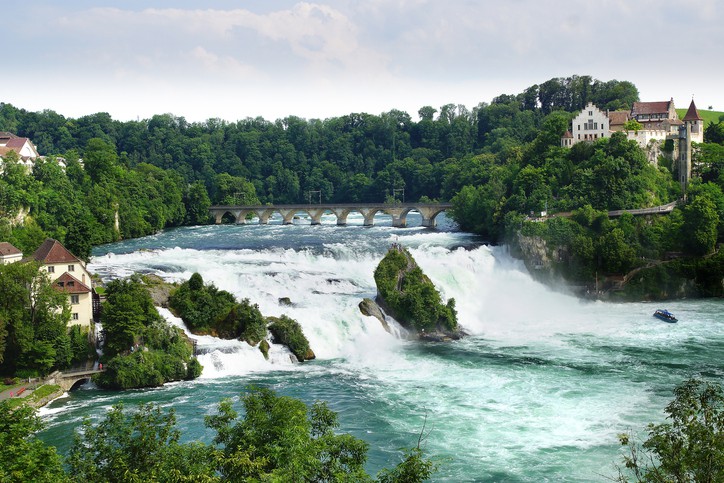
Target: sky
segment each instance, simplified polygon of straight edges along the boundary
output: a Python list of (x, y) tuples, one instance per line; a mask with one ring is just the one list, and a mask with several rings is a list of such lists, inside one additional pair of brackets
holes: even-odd
[(699, 109), (724, 110), (724, 2), (716, 0), (345, 0), (308, 2), (277, 0), (124, 0), (23, 0), (3, 3), (4, 70), (0, 84), (0, 101), (31, 111), (50, 109), (70, 118), (106, 111), (119, 120), (147, 119), (156, 114), (171, 113), (193, 122), (216, 118), (232, 121), (261, 116), (270, 121), (291, 116), (322, 119), (358, 112), (377, 114), (395, 109), (406, 111), (416, 120), (420, 107), (460, 103), (470, 109), (501, 94), (513, 94), (557, 76), (588, 75), (600, 80), (629, 80), (638, 87), (642, 101), (674, 100), (677, 107), (686, 108), (693, 96)]

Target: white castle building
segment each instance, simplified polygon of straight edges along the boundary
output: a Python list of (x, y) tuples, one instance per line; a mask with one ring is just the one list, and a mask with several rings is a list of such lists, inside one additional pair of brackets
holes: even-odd
[[(636, 141), (647, 153), (650, 161), (656, 165), (659, 155), (663, 154), (661, 147), (667, 139), (673, 141), (672, 159), (678, 162), (679, 180), (685, 190), (691, 175), (692, 143), (702, 143), (704, 126), (693, 99), (683, 119), (679, 120), (672, 97), (671, 101), (649, 102), (634, 102), (630, 111), (602, 111), (590, 102), (572, 121), (571, 130), (567, 131), (561, 139), (561, 146), (569, 148), (579, 142), (591, 142), (597, 139), (610, 137), (613, 132), (625, 132), (628, 139)], [(638, 125), (633, 128), (625, 124), (632, 120), (638, 121)]]

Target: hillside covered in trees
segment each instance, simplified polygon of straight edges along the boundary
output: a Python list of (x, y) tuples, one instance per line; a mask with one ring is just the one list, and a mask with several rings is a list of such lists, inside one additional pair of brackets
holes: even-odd
[[(27, 251), (48, 235), (60, 240), (72, 251), (87, 258), (93, 245), (152, 233), (166, 227), (207, 222), (209, 204), (306, 203), (309, 191), (320, 191), (323, 200), (338, 202), (376, 202), (393, 199), (395, 191), (404, 188), (406, 202), (422, 199), (452, 200), (455, 206), (452, 216), (464, 230), (475, 232), (494, 243), (514, 240), (530, 212), (600, 211), (657, 206), (682, 197), (671, 162), (662, 156), (657, 166), (648, 162), (640, 147), (620, 135), (564, 150), (559, 143), (574, 114), (590, 101), (603, 109), (628, 109), (639, 97), (636, 87), (628, 81), (598, 81), (586, 75), (552, 79), (513, 95), (501, 95), (471, 109), (458, 105), (419, 108), (417, 122), (406, 112), (394, 110), (377, 115), (358, 113), (323, 120), (288, 117), (274, 121), (257, 118), (230, 122), (214, 119), (194, 124), (171, 114), (156, 115), (147, 120), (120, 122), (102, 112), (72, 120), (52, 111), (29, 112), (8, 104), (0, 104), (0, 129), (31, 138), (42, 154), (62, 156), (68, 165), (64, 173), (53, 161), (39, 162), (28, 177), (9, 161), (0, 180), (0, 237)], [(576, 280), (589, 282), (597, 271), (606, 273), (625, 272), (643, 257), (661, 258), (669, 251), (699, 256), (711, 254), (724, 233), (723, 156), (724, 123), (709, 124), (694, 161), (701, 181), (693, 183), (688, 202), (667, 219), (600, 222), (586, 214), (557, 224), (573, 223), (558, 240), (570, 255), (560, 266)], [(630, 247), (628, 253), (607, 253), (603, 239)], [(30, 211), (22, 226), (11, 222), (26, 209)], [(694, 227), (697, 237), (683, 236)], [(534, 228), (539, 237), (549, 228)]]

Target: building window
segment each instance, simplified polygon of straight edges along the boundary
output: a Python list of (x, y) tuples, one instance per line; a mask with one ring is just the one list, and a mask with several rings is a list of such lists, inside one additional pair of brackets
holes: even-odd
[(588, 111), (588, 115), (591, 116), (593, 115), (593, 111)]
[(54, 268), (56, 267), (53, 266), (48, 266), (47, 268), (47, 272), (49, 273), (53, 273), (55, 272)]
[(79, 302), (79, 295), (71, 295), (70, 300), (71, 298), (71, 304), (78, 304)]
[(68, 265), (68, 272), (73, 272), (74, 270), (74, 265)]
[(72, 320), (79, 320), (79, 314), (77, 313), (72, 313)]

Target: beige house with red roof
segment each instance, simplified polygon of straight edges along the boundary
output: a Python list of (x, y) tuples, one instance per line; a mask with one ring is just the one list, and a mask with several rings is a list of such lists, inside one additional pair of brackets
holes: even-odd
[(23, 255), (21, 251), (11, 244), (7, 242), (0, 242), (0, 264), (8, 264), (16, 262), (22, 260)]
[(93, 321), (93, 291), (90, 273), (86, 269), (85, 264), (66, 249), (59, 241), (49, 238), (32, 254), (32, 259), (41, 263), (43, 268), (48, 274), (56, 289), (67, 294), (69, 299), (71, 310), (71, 324), (78, 324), (84, 327), (91, 328)]

